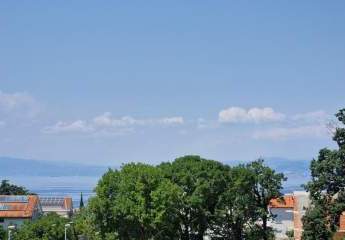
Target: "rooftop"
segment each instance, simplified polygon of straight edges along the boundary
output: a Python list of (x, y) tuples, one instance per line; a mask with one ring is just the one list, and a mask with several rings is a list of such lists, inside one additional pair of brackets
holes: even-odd
[(0, 195), (0, 217), (3, 218), (30, 218), (32, 217), (36, 207), (39, 203), (39, 199), (38, 196), (34, 195), (23, 196), (5, 195)]
[(272, 208), (294, 208), (294, 197), (291, 195), (287, 195), (282, 198), (272, 199), (270, 202), (269, 207)]
[(63, 210), (71, 210), (73, 207), (72, 198), (70, 197), (65, 197), (47, 196), (40, 196), (40, 199), (41, 205), (43, 209), (52, 208), (57, 208)]

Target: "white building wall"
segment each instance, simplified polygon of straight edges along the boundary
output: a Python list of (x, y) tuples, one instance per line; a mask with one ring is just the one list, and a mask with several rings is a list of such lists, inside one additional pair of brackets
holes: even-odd
[(276, 216), (275, 218), (268, 223), (268, 225), (274, 229), (276, 238), (278, 240), (284, 239), (288, 239), (286, 235), (286, 232), (294, 229), (293, 216), (293, 209), (291, 208), (274, 208), (270, 209), (271, 213)]

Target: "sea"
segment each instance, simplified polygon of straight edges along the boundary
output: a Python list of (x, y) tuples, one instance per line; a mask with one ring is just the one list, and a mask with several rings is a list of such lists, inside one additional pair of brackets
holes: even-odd
[[(81, 192), (83, 195), (83, 200), (86, 205), (91, 196), (95, 196), (94, 190), (101, 176), (57, 176), (53, 177), (47, 176), (2, 176), (1, 179), (8, 179), (12, 183), (27, 188), (30, 192), (35, 193), (41, 196), (67, 196), (72, 197), (74, 209), (79, 207)], [(307, 182), (310, 176), (291, 173), (287, 173), (288, 181), (284, 183), (283, 193), (291, 193), (297, 190), (303, 190), (302, 184)]]

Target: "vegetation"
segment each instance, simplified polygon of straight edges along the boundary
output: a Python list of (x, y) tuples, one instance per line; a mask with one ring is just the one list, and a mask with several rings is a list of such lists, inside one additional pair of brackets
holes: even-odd
[(273, 219), (274, 217), (269, 211), (267, 206), (268, 206), (271, 199), (282, 197), (281, 191), (282, 189), (282, 182), (287, 180), (282, 173), (275, 173), (275, 171), (268, 167), (263, 165), (264, 161), (262, 158), (257, 161), (255, 161), (248, 165), (249, 172), (254, 176), (253, 192), (255, 197), (255, 206), (258, 212), (258, 218), (262, 223), (259, 233), (263, 240), (267, 240), (271, 238), (272, 234), (272, 230), (267, 225), (269, 219)]
[(6, 236), (6, 231), (4, 230), (2, 226), (0, 226), (0, 240), (2, 240), (6, 239), (7, 235)]
[(303, 239), (306, 240), (331, 239), (333, 235), (336, 231), (339, 225), (339, 218), (341, 214), (345, 209), (345, 128), (343, 127), (345, 123), (345, 109), (341, 109), (336, 115), (341, 125), (337, 126), (335, 129), (333, 140), (337, 143), (338, 149), (334, 150), (326, 149), (321, 149), (317, 159), (312, 160), (310, 168), (312, 180), (306, 185), (306, 189), (310, 192), (311, 206), (307, 211), (303, 219), (304, 232), (303, 233)]
[(0, 195), (25, 195), (29, 194), (29, 191), (23, 187), (10, 184), (8, 180), (2, 180), (0, 186)]
[(167, 179), (165, 179), (162, 171), (158, 168), (144, 164), (129, 164), (124, 166), (121, 171), (113, 170), (109, 170), (101, 179), (96, 189), (97, 196), (91, 200), (88, 206), (94, 217), (94, 222), (96, 227), (99, 231), (102, 239), (106, 239), (106, 236), (112, 235), (118, 235), (124, 239), (149, 239), (169, 236), (169, 239), (174, 239), (175, 233), (179, 223), (175, 217), (179, 208), (178, 206), (181, 201), (182, 192), (179, 187), (173, 184)]
[[(178, 159), (171, 163), (164, 163), (156, 167), (144, 164), (128, 164), (123, 166), (121, 170), (109, 170), (100, 180), (96, 189), (97, 196), (91, 199), (87, 207), (90, 217), (89, 221), (94, 227), (102, 239), (164, 239), (201, 240), (204, 236), (208, 235), (215, 239), (271, 239), (272, 231), (264, 222), (273, 217), (267, 210), (268, 201), (272, 198), (281, 196), (280, 192), (282, 183), (285, 179), (282, 174), (278, 174), (264, 165), (262, 160), (232, 168), (215, 161), (203, 159), (198, 156), (186, 156)], [(261, 221), (265, 224), (257, 224)]]
[(13, 239), (16, 240), (48, 240), (52, 239), (57, 240), (64, 240), (64, 229), (65, 225), (68, 221), (68, 219), (63, 218), (54, 213), (51, 213), (46, 216), (42, 217), (36, 221), (32, 222), (25, 222), (23, 226), (18, 231), (13, 234)]
[(178, 232), (178, 239), (190, 240), (191, 239), (202, 239), (210, 225), (214, 216), (215, 210), (221, 194), (225, 190), (228, 178), (229, 168), (216, 161), (206, 160), (196, 156), (188, 156), (176, 159), (173, 163), (163, 163), (158, 167), (163, 170), (165, 177), (179, 190), (178, 194), (179, 204), (174, 207), (178, 207), (176, 216), (174, 218), (176, 222), (176, 229)]
[(83, 195), (81, 191), (80, 198), (79, 209), (80, 209), (84, 208), (84, 204)]

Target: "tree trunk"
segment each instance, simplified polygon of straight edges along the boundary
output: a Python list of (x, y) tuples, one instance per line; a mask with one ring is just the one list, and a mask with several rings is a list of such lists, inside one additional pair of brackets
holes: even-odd
[(262, 224), (263, 232), (263, 240), (268, 240), (267, 224), (267, 218), (265, 215), (263, 218), (263, 226)]

